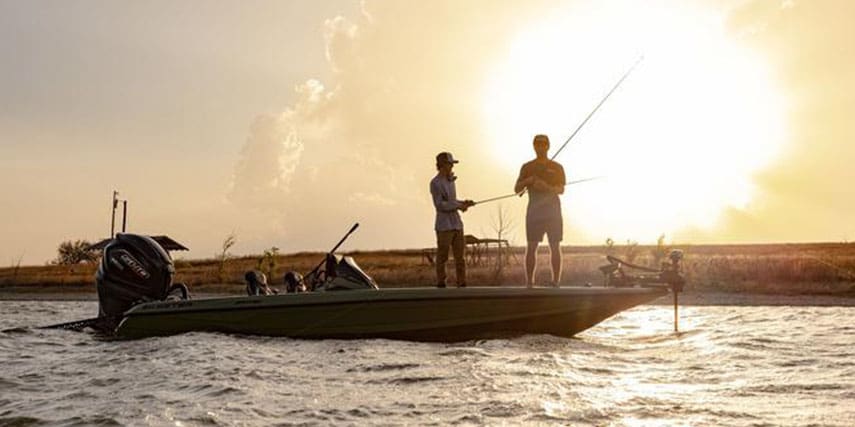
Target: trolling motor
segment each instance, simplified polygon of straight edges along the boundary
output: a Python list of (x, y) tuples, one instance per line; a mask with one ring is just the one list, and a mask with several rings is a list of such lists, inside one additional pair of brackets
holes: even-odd
[(158, 243), (148, 236), (120, 232), (105, 248), (96, 276), (97, 291), (99, 300), (99, 318), (103, 321), (95, 328), (111, 330), (120, 322), (123, 313), (138, 303), (153, 301), (162, 301), (170, 298), (189, 299), (189, 293), (186, 285), (180, 283), (172, 284), (175, 269), (171, 257)]
[(323, 269), (315, 271), (306, 277), (313, 291), (331, 291), (346, 290), (369, 289), (379, 289), (377, 283), (357, 265), (356, 261), (352, 257), (336, 255), (332, 253), (327, 253)]
[[(604, 275), (604, 287), (632, 287), (649, 285), (659, 283), (668, 285), (669, 289), (681, 292), (686, 280), (681, 276), (683, 254), (682, 250), (672, 250), (668, 257), (670, 262), (662, 262), (659, 270), (630, 263), (610, 255), (606, 255), (609, 264), (598, 268)], [(628, 273), (624, 268), (652, 274), (637, 274)]]
[(335, 252), (354, 231), (359, 227), (359, 223), (355, 223), (336, 245), (326, 254), (325, 259), (318, 264), (313, 270), (306, 274), (304, 280), (310, 291), (322, 291), (368, 289), (379, 289), (377, 283), (361, 269), (351, 257), (343, 257), (335, 255)]
[[(662, 261), (659, 270), (630, 263), (609, 255), (607, 256), (608, 264), (598, 268), (604, 274), (604, 287), (665, 287), (673, 293), (674, 313), (674, 321), (675, 333), (678, 329), (678, 293), (684, 291), (685, 279), (682, 275), (682, 262), (684, 254), (682, 250), (676, 249), (669, 252), (668, 261)], [(628, 273), (624, 268), (643, 272), (641, 273)]]
[[(312, 270), (304, 276), (295, 271), (288, 271), (283, 278), (286, 293), (300, 293), (305, 292), (368, 289), (380, 289), (375, 281), (361, 269), (353, 258), (335, 255), (335, 252), (354, 231), (359, 227), (359, 223), (355, 223), (334, 247), (325, 255), (324, 259)], [(250, 271), (246, 273), (247, 289), (249, 295), (270, 295), (262, 289), (268, 289), (266, 278), (261, 272)], [(255, 291), (262, 288), (261, 292)]]

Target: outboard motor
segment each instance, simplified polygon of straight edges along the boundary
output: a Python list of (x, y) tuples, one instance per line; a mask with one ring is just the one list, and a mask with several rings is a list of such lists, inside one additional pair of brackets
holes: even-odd
[(96, 276), (97, 290), (99, 301), (99, 317), (116, 318), (139, 302), (164, 300), (172, 289), (172, 281), (175, 270), (171, 257), (157, 242), (147, 236), (119, 232), (114, 240), (106, 246)]

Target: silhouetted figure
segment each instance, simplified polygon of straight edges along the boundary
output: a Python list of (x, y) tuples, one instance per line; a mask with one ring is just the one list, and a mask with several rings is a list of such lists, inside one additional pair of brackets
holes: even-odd
[(526, 189), (529, 195), (528, 205), (526, 215), (526, 234), (527, 238), (526, 261), (526, 286), (533, 287), (535, 282), (536, 254), (538, 245), (546, 234), (550, 249), (552, 269), (552, 286), (557, 287), (560, 281), (562, 264), (560, 246), (563, 236), (563, 222), (559, 195), (563, 194), (566, 179), (563, 167), (558, 163), (548, 158), (549, 140), (546, 135), (536, 135), (533, 141), (533, 147), (537, 157), (523, 165), (513, 191), (520, 192)]
[(437, 274), (437, 287), (446, 288), (446, 271), (445, 266), (448, 259), (449, 247), (451, 248), (454, 256), (456, 271), (457, 287), (466, 287), (465, 245), (462, 220), (458, 211), (465, 211), (476, 204), (471, 200), (458, 200), (456, 194), (455, 177), (452, 171), (454, 164), (458, 163), (449, 152), (441, 152), (436, 157), (437, 175), (430, 181), (430, 190), (436, 211), (435, 228), (437, 239), (436, 270)]

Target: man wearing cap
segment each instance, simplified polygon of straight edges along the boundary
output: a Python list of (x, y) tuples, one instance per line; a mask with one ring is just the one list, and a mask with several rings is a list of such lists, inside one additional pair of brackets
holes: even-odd
[(441, 152), (436, 157), (436, 167), (439, 173), (430, 181), (430, 190), (436, 211), (435, 228), (437, 239), (436, 268), (437, 274), (437, 287), (446, 288), (446, 272), (445, 265), (448, 259), (449, 247), (451, 247), (453, 252), (456, 270), (457, 287), (466, 287), (466, 277), (464, 253), (465, 246), (462, 220), (458, 211), (465, 211), (476, 204), (471, 200), (458, 200), (456, 194), (455, 177), (452, 171), (454, 164), (458, 163), (449, 152)]
[(529, 196), (526, 217), (527, 248), (526, 253), (526, 283), (527, 287), (533, 287), (535, 282), (536, 253), (538, 245), (546, 234), (550, 248), (552, 271), (552, 280), (551, 285), (557, 287), (560, 281), (562, 265), (560, 243), (563, 237), (563, 222), (559, 195), (563, 194), (566, 179), (563, 167), (558, 163), (548, 158), (549, 140), (546, 135), (536, 135), (533, 141), (533, 145), (536, 155), (535, 159), (526, 163), (522, 167), (514, 189), (517, 194), (527, 189)]

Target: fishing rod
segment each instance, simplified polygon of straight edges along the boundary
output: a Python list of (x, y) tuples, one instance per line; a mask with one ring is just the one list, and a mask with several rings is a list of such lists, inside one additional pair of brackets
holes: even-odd
[[(554, 160), (558, 155), (569, 143), (599, 109), (612, 94), (632, 72), (644, 58), (642, 54), (622, 76), (611, 89), (578, 126), (567, 139), (551, 157), (550, 160)], [(521, 197), (526, 191), (525, 187), (524, 189), (517, 193), (491, 198), (476, 202), (476, 204), (484, 203), (508, 198), (516, 195)], [(568, 182), (565, 186), (578, 182), (582, 182), (600, 178), (600, 177)]]
[[(521, 196), (526, 191), (522, 189), (522, 191), (501, 196), (491, 198), (475, 202), (475, 204), (481, 204), (485, 203), (504, 199), (509, 198), (515, 196)], [(564, 184), (564, 186), (567, 186), (579, 183), (591, 181), (601, 179), (605, 177), (599, 176), (595, 177), (569, 181)]]
[(554, 160), (558, 155), (575, 136), (604, 103), (631, 73), (644, 58), (643, 54), (636, 61), (623, 75), (612, 88), (580, 124), (562, 145), (553, 155), (550, 159)]

